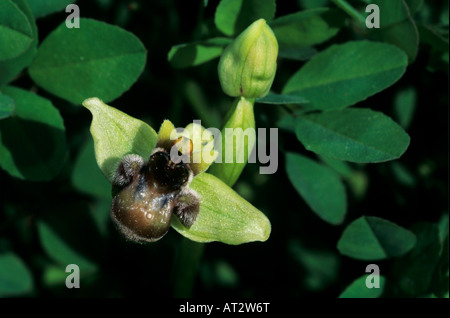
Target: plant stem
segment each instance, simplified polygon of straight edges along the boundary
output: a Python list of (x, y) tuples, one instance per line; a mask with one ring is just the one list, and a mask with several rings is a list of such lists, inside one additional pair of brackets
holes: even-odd
[(350, 16), (359, 22), (363, 24), (365, 23), (365, 19), (363, 15), (349, 4), (347, 1), (343, 0), (332, 0), (333, 3), (344, 11)]
[(173, 286), (173, 297), (191, 297), (194, 284), (200, 261), (204, 250), (205, 244), (195, 242), (183, 237), (181, 242), (179, 245), (179, 250), (172, 274)]

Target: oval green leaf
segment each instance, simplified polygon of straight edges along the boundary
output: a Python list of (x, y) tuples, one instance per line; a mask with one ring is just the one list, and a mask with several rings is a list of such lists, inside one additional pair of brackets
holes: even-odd
[(367, 287), (366, 282), (368, 275), (364, 275), (359, 278), (355, 280), (340, 294), (339, 298), (377, 298), (381, 296), (384, 290), (385, 284), (385, 280), (384, 276), (379, 275), (379, 288), (374, 288), (376, 287), (371, 288)]
[(379, 112), (373, 111), (369, 109), (358, 109), (354, 108), (298, 116), (296, 122), (296, 133), (297, 137), (307, 149), (321, 155), (335, 159), (364, 163), (389, 161), (398, 158), (406, 151), (410, 141), (408, 134), (397, 124), (390, 118)]
[(412, 232), (389, 221), (381, 218), (368, 216), (362, 216), (347, 226), (338, 242), (337, 247), (341, 254), (360, 260), (380, 260), (388, 258), (401, 256), (412, 250), (416, 242), (416, 237)]
[(26, 0), (11, 0), (23, 13), (26, 17), (31, 28), (32, 32), (32, 41), (27, 50), (23, 53), (18, 56), (4, 61), (0, 61), (0, 86), (4, 85), (16, 77), (24, 68), (30, 64), (35, 55), (37, 51), (38, 36), (37, 35), (37, 28), (33, 16)]
[(39, 48), (37, 55), (29, 69), (30, 76), (38, 85), (57, 96), (79, 105), (85, 99), (93, 96), (97, 96), (107, 102), (115, 99), (127, 91), (138, 78), (144, 68), (146, 60), (146, 49), (137, 37), (121, 28), (98, 21), (89, 19), (80, 19), (80, 28), (68, 29), (64, 23), (54, 30), (43, 42)]
[(148, 158), (156, 143), (157, 135), (155, 131), (147, 124), (105, 104), (97, 98), (91, 98), (83, 101), (83, 106), (87, 108), (92, 114), (93, 118), (90, 130), (94, 140), (95, 152), (97, 163), (107, 180), (112, 182), (117, 167), (121, 159), (128, 154), (137, 154), (144, 158)]
[(5, 87), (1, 90), (14, 100), (16, 107), (13, 115), (0, 121), (0, 166), (7, 171), (10, 175), (23, 179), (35, 181), (48, 181), (57, 175), (61, 168), (64, 162), (66, 150), (65, 131), (63, 120), (58, 110), (47, 100), (33, 93), (18, 88), (10, 87)]
[(33, 278), (31, 273), (24, 262), (16, 255), (10, 252), (6, 252), (8, 253), (0, 254), (0, 297), (8, 297), (20, 295), (31, 291), (33, 287)]
[(407, 64), (407, 56), (403, 51), (390, 44), (362, 41), (356, 41), (332, 46), (317, 54), (289, 79), (283, 90), (282, 94), (298, 94), (310, 101), (309, 109), (327, 110), (347, 107), (363, 100), (385, 89), (397, 81), (405, 72)]
[(326, 41), (336, 35), (344, 24), (345, 19), (345, 15), (338, 10), (326, 8), (316, 8), (302, 11), (282, 16), (274, 20), (270, 24), (280, 46), (280, 50), (295, 49), (299, 49), (317, 45)]
[(172, 47), (168, 54), (168, 59), (170, 63), (173, 67), (179, 68), (183, 68), (200, 65), (216, 58), (220, 57), (226, 45), (230, 44), (232, 40), (225, 38), (215, 38), (197, 42), (184, 44), (180, 44)]
[(347, 206), (345, 189), (338, 175), (333, 170), (310, 159), (295, 153), (286, 153), (286, 171), (289, 179), (297, 191), (313, 211), (322, 219), (330, 224), (337, 225), (342, 223), (346, 214)]
[(0, 93), (0, 119), (2, 119), (10, 116), (12, 112), (13, 112), (15, 107), (14, 100), (12, 99), (8, 96), (4, 94)]
[(0, 0), (0, 60), (7, 60), (18, 56), (25, 52), (31, 44), (33, 37), (31, 26), (26, 16), (19, 8), (16, 4), (9, 0)]
[(270, 21), (275, 15), (275, 0), (221, 0), (216, 10), (215, 17), (215, 25), (222, 33), (228, 36), (234, 36), (238, 34), (255, 21), (261, 18)]
[(199, 242), (206, 242), (219, 241), (228, 244), (235, 245), (255, 241), (266, 241), (270, 235), (271, 229), (271, 224), (265, 215), (244, 199), (219, 179), (208, 173), (202, 173), (194, 178), (190, 186), (193, 189), (200, 195), (201, 199), (200, 211), (198, 215), (197, 219), (190, 229), (185, 228), (176, 217), (172, 219), (172, 227), (181, 234), (190, 239)]

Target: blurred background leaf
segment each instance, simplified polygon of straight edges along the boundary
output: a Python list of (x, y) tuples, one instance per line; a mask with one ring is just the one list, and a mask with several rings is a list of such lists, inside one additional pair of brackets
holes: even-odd
[(13, 112), (15, 107), (14, 100), (7, 96), (7, 95), (0, 93), (0, 119), (2, 119), (10, 116), (12, 112)]
[(0, 256), (0, 297), (9, 297), (31, 292), (34, 284), (32, 275), (23, 260), (13, 253), (2, 253)]
[(368, 288), (366, 285), (367, 275), (364, 275), (352, 282), (339, 296), (339, 298), (377, 298), (381, 296), (383, 292), (385, 283), (385, 278), (380, 275), (379, 280), (380, 285), (379, 288)]
[(16, 108), (13, 116), (0, 121), (0, 134), (2, 138), (0, 145), (0, 166), (12, 175), (19, 178), (40, 181), (46, 181), (55, 177), (62, 167), (65, 158), (66, 146), (65, 129), (62, 117), (57, 109), (52, 105), (50, 101), (37, 95), (21, 89), (13, 87), (4, 87), (2, 90), (15, 101)]
[(222, 33), (228, 36), (234, 36), (238, 34), (250, 25), (254, 21), (260, 18), (270, 21), (274, 17), (276, 5), (274, 0), (221, 0), (216, 10), (215, 17), (215, 25)]

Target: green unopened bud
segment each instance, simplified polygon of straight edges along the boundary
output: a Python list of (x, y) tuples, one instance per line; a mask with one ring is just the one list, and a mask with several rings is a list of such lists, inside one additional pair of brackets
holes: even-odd
[(255, 120), (253, 107), (254, 103), (254, 99), (248, 99), (241, 97), (236, 99), (228, 115), (222, 130), (222, 142), (219, 157), (211, 167), (209, 171), (229, 186), (233, 186), (238, 179), (249, 159), (256, 142)]
[(259, 19), (253, 23), (236, 38), (224, 51), (221, 57), (218, 68), (219, 77), (222, 88), (225, 93), (233, 97), (242, 96), (248, 98), (260, 98), (265, 96), (269, 91), (275, 76), (276, 70), (276, 63), (278, 51), (278, 44), (275, 35), (264, 19)]

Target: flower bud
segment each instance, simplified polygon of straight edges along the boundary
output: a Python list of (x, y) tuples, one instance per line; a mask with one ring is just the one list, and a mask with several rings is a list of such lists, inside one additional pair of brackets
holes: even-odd
[(222, 130), (222, 137), (221, 152), (214, 165), (211, 166), (209, 172), (219, 178), (227, 185), (232, 186), (235, 184), (247, 163), (251, 159), (251, 154), (256, 142), (256, 137), (254, 111), (254, 99), (248, 99), (241, 97), (235, 100)]
[(275, 76), (276, 70), (276, 63), (278, 51), (278, 44), (275, 35), (264, 19), (259, 19), (253, 23), (236, 38), (224, 51), (221, 57), (218, 68), (219, 78), (223, 91), (227, 94), (233, 97), (242, 96), (248, 98), (263, 98), (269, 91)]

